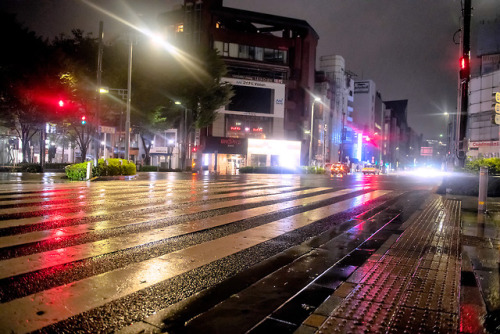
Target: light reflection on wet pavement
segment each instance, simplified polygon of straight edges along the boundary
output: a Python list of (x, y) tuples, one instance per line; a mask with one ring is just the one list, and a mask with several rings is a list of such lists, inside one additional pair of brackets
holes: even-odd
[[(460, 332), (465, 333), (481, 332), (485, 326), (491, 333), (500, 332), (500, 290), (499, 264), (500, 254), (500, 202), (490, 199), (488, 214), (477, 214), (477, 199), (470, 197), (448, 196), (462, 201), (462, 250), (463, 254), (461, 279)], [(48, 207), (58, 201), (57, 191), (62, 193), (61, 200), (69, 198), (65, 191), (72, 188), (75, 210), (79, 207), (87, 207), (86, 200), (99, 205), (99, 197), (106, 198), (113, 191), (108, 182), (93, 183), (92, 187), (102, 189), (91, 196), (89, 189), (92, 182), (71, 182), (62, 178), (63, 174), (57, 173), (49, 173), (33, 175), (27, 174), (12, 174), (0, 173), (0, 190), (9, 189), (12, 193), (11, 198), (15, 197), (15, 192), (37, 192), (40, 197), (47, 196)], [(200, 194), (206, 194), (204, 199), (209, 199), (208, 185), (200, 188), (200, 181), (214, 180), (214, 176), (185, 173), (140, 173), (135, 180), (145, 201), (152, 202), (159, 201), (158, 205), (168, 205), (175, 204), (175, 199), (171, 195), (176, 193), (175, 183), (182, 180), (185, 186), (183, 202), (192, 202), (200, 199)], [(328, 181), (368, 189), (380, 189), (387, 185), (390, 178), (357, 174), (340, 179)], [(291, 184), (325, 186), (325, 175), (312, 176), (306, 181), (295, 175), (288, 175), (273, 179), (273, 184), (284, 186)], [(361, 224), (347, 233), (346, 244), (338, 243), (328, 251), (339, 252), (339, 246), (346, 247), (348, 241), (364, 237), (363, 232), (368, 233), (369, 228)], [(82, 210), (69, 212), (59, 211), (60, 217), (56, 216), (41, 218), (40, 222), (46, 219), (54, 223), (62, 219), (76, 219), (89, 213)], [(68, 252), (64, 253), (65, 247), (56, 250), (48, 251), (45, 255), (57, 256), (59, 262), (73, 261), (73, 254)], [(248, 178), (244, 176), (236, 177), (226, 176), (218, 180), (243, 182), (250, 178), (256, 182), (265, 182), (269, 176), (254, 176)], [(353, 268), (352, 263), (338, 270), (331, 276), (350, 276)], [(68, 235), (81, 232), (69, 233), (70, 227), (52, 230), (53, 234), (46, 237), (56, 240), (59, 233)], [(110, 214), (116, 209), (107, 205), (103, 211), (92, 210), (95, 216)], [(163, 197), (157, 195), (157, 182), (163, 182), (162, 187), (167, 190)], [(156, 212), (146, 213), (139, 217), (149, 221), (155, 217)], [(364, 267), (368, 272), (374, 262), (367, 261), (360, 268), (360, 273)], [(335, 289), (341, 281), (329, 282), (328, 289)], [(264, 194), (272, 197), (273, 189), (259, 189)], [(363, 200), (358, 196), (352, 206), (363, 205)], [(356, 282), (357, 272), (350, 277), (347, 283)], [(368, 249), (360, 249), (358, 253), (360, 260)], [(426, 190), (430, 183), (415, 186)], [(229, 185), (226, 193), (217, 196), (231, 196)], [(22, 204), (12, 212), (23, 210)], [(245, 189), (251, 194), (251, 183)], [(25, 199), (22, 203), (29, 205), (30, 199)], [(342, 272), (345, 268), (349, 269), (349, 275)], [(4, 227), (8, 227), (9, 223), (6, 219)], [(40, 240), (44, 236), (33, 235)], [(126, 209), (117, 206), (117, 211)], [(32, 222), (28, 216), (26, 223)], [(150, 271), (155, 273), (154, 265)], [(126, 218), (121, 223), (127, 224)], [(128, 194), (122, 194), (125, 199)], [(86, 228), (91, 225), (81, 225)], [(45, 259), (50, 262), (50, 258)]]
[[(465, 287), (463, 295), (466, 300), (462, 314), (470, 317), (470, 328), (463, 328), (464, 331), (473, 332), (475, 322), (483, 326), (491, 333), (500, 333), (500, 327), (500, 213), (500, 202), (490, 198), (488, 202), (488, 213), (477, 213), (477, 199), (470, 197), (461, 197), (463, 205), (462, 216), (462, 239), (464, 266), (471, 273), (468, 277), (462, 277), (462, 286)], [(475, 283), (478, 287), (482, 298), (467, 291)], [(483, 310), (476, 305), (484, 305)]]

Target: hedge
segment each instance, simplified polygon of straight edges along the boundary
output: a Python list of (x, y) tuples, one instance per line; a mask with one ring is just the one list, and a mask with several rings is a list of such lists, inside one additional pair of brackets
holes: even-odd
[(473, 161), (468, 161), (466, 164), (465, 169), (472, 172), (476, 172), (478, 173), (480, 169), (480, 167), (488, 167), (488, 173), (491, 175), (500, 175), (500, 158), (480, 158), (482, 159), (471, 160)]
[(35, 173), (42, 173), (43, 171), (43, 170), (40, 164), (26, 163), (21, 163), (17, 166), (21, 169), (19, 169), (20, 172)]
[[(107, 176), (132, 175), (136, 175), (136, 165), (132, 162), (126, 160), (120, 159), (99, 159), (97, 166), (93, 166), (92, 161), (92, 177)], [(67, 177), (71, 180), (83, 180), (86, 178), (87, 170), (87, 165), (89, 162), (83, 162), (83, 163), (74, 164), (66, 167), (65, 170)]]
[(142, 172), (158, 172), (156, 171), (163, 172), (178, 172), (182, 170), (178, 169), (172, 169), (159, 167), (157, 166), (144, 165), (139, 167), (139, 171)]
[(297, 173), (297, 170), (282, 167), (274, 166), (259, 166), (261, 167), (253, 166), (245, 166), (247, 167), (243, 167), (239, 168), (239, 172), (243, 174), (249, 173), (268, 174), (286, 174)]
[(239, 172), (243, 174), (249, 173), (282, 174), (296, 174), (300, 173), (305, 174), (324, 174), (324, 168), (320, 167), (314, 167), (304, 166), (299, 169), (295, 169), (283, 167), (275, 166), (262, 166), (258, 167), (254, 166), (248, 166), (239, 168)]

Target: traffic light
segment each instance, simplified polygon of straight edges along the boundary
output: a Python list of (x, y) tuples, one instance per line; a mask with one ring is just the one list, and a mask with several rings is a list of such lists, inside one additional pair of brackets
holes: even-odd
[(86, 124), (86, 117), (87, 116), (83, 115), (81, 117), (81, 124), (84, 125)]
[(65, 102), (63, 100), (59, 100), (58, 102), (58, 106), (61, 108), (63, 108), (65, 106)]
[(470, 60), (468, 55), (464, 55), (464, 56), (460, 58), (460, 64), (459, 62), (460, 72), (460, 79), (468, 79), (470, 74)]
[(192, 148), (192, 152), (195, 153), (198, 151), (198, 146), (193, 146)]

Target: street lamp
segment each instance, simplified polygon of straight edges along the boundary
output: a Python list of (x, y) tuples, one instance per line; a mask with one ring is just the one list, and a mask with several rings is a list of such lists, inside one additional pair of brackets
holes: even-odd
[[(129, 41), (129, 48), (128, 71), (127, 92), (126, 115), (125, 127), (126, 132), (125, 145), (125, 159), (129, 161), (130, 139), (130, 122), (131, 100), (131, 92), (132, 70), (133, 43), (132, 36), (130, 36)], [(176, 53), (176, 49), (169, 44), (164, 41), (160, 40), (159, 36), (143, 32), (157, 43), (162, 45), (166, 50), (172, 53)]]
[(175, 105), (183, 106), (184, 110), (183, 125), (183, 131), (182, 136), (180, 136), (182, 139), (182, 144), (180, 145), (179, 146), (181, 150), (180, 155), (181, 165), (181, 169), (185, 169), (184, 168), (186, 164), (186, 160), (188, 159), (188, 147), (189, 149), (188, 140), (190, 143), (190, 139), (188, 139), (187, 123), (188, 115), (188, 111), (187, 107), (182, 105), (182, 102), (178, 101), (174, 101)]
[(315, 102), (321, 101), (322, 100), (318, 97), (314, 97), (314, 101), (312, 103), (311, 112), (310, 131), (310, 135), (309, 152), (308, 165), (311, 166), (312, 158), (313, 137), (314, 131), (313, 133), (314, 127), (314, 108)]
[(129, 39), (129, 49), (128, 70), (127, 93), (126, 107), (125, 134), (125, 160), (129, 161), (130, 139), (130, 122), (131, 100), (131, 90), (132, 70), (132, 66), (133, 44), (131, 36)]

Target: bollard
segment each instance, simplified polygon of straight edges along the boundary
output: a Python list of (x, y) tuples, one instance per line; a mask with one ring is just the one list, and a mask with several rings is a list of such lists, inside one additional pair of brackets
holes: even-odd
[(488, 167), (480, 167), (479, 179), (478, 212), (485, 212), (487, 211), (486, 204), (487, 200), (488, 182)]
[(87, 165), (87, 169), (86, 178), (88, 181), (91, 177), (92, 168), (91, 167), (91, 162), (88, 162)]

